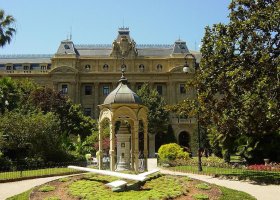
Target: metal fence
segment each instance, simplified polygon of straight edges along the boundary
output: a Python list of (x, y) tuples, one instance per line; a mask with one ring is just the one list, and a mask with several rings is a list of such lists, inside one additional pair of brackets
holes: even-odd
[(43, 165), (20, 165), (9, 167), (1, 167), (0, 165), (0, 182), (5, 182), (21, 180), (34, 178), (61, 175), (66, 175), (70, 174), (81, 173), (81, 171), (79, 171), (72, 169), (66, 168), (70, 165), (81, 166), (85, 166), (88, 164), (85, 162), (66, 162), (62, 163), (54, 163)]

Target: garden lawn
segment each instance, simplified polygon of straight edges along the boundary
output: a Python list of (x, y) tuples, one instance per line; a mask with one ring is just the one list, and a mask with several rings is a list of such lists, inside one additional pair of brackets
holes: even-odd
[[(213, 185), (209, 185), (196, 180), (193, 180), (184, 176), (180, 177), (176, 176), (166, 176), (158, 175), (136, 187), (131, 188), (126, 191), (118, 192), (114, 192), (104, 185), (107, 183), (118, 178), (89, 174), (88, 175), (76, 176), (72, 176), (66, 179), (61, 179), (54, 181), (33, 189), (31, 194), (31, 190), (8, 199), (9, 200), (28, 200), (30, 193), (31, 195), (31, 200), (35, 199), (52, 200), (64, 199), (71, 200), (85, 199), (89, 200), (94, 199), (112, 199), (116, 200), (118, 199), (123, 200), (127, 199), (132, 200), (140, 199), (144, 200), (149, 199), (188, 199), (195, 196), (205, 196), (211, 199), (233, 200), (238, 198), (244, 200), (256, 200), (253, 197), (245, 193)], [(53, 186), (54, 190), (39, 192), (47, 186)], [(203, 183), (203, 188), (200, 187)]]

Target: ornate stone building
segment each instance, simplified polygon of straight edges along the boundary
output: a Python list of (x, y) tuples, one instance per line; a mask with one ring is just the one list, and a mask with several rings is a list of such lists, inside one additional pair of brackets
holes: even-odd
[[(61, 42), (56, 53), (52, 55), (0, 55), (0, 77), (9, 76), (13, 78), (28, 78), (33, 80), (42, 85), (50, 87), (62, 92), (70, 97), (75, 103), (79, 103), (83, 106), (85, 114), (97, 119), (99, 115), (99, 111), (97, 106), (103, 103), (107, 95), (117, 86), (121, 71), (121, 67), (126, 68), (126, 76), (129, 81), (128, 85), (134, 91), (140, 88), (142, 84), (148, 82), (165, 98), (168, 104), (173, 104), (187, 97), (193, 99), (195, 94), (193, 88), (185, 89), (185, 80), (192, 78), (193, 74), (187, 74), (183, 73), (183, 67), (186, 61), (192, 69), (200, 60), (200, 53), (191, 51), (188, 48), (185, 41), (179, 40), (175, 41), (173, 45), (138, 45), (130, 36), (130, 32), (128, 28), (119, 28), (117, 37), (112, 43), (112, 45), (77, 45), (68, 39)], [(180, 119), (172, 115), (170, 121), (179, 144), (187, 146), (194, 132), (196, 125), (196, 119)], [(149, 136), (149, 145), (155, 145), (156, 136)], [(155, 152), (149, 152), (151, 156)]]

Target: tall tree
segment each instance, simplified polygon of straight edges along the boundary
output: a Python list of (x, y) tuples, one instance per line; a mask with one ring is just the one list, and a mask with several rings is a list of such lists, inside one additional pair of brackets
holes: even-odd
[(12, 38), (15, 34), (16, 32), (15, 25), (15, 21), (14, 17), (10, 15), (6, 15), (4, 10), (0, 9), (0, 47), (4, 47), (5, 45), (10, 43)]
[(137, 93), (141, 99), (144, 105), (148, 107), (149, 110), (148, 115), (148, 132), (152, 134), (155, 134), (161, 132), (166, 132), (167, 130), (168, 125), (169, 121), (169, 113), (165, 109), (166, 104), (164, 98), (159, 95), (157, 91), (158, 90), (153, 89), (149, 86), (150, 85), (146, 83), (142, 85), (142, 86), (137, 92)]
[(65, 134), (65, 136), (69, 136), (71, 134), (80, 135), (81, 139), (85, 139), (86, 136), (90, 135), (93, 131), (97, 129), (95, 121), (91, 118), (83, 114), (82, 107), (79, 105), (73, 104), (70, 99), (61, 93), (54, 90), (50, 88), (38, 88), (31, 93), (29, 99), (29, 104), (33, 105), (43, 111), (44, 113), (53, 112), (57, 114), (61, 122), (61, 129)]
[(60, 127), (59, 120), (54, 114), (50, 112), (46, 114), (39, 112), (33, 112), (25, 114), (17, 111), (10, 111), (12, 112), (7, 112), (1, 117), (0, 124), (0, 149), (4, 154), (6, 156), (15, 161), (21, 162), (23, 165), (29, 159), (39, 160), (46, 161), (57, 161), (62, 162), (58, 159), (62, 159), (66, 156), (61, 147), (62, 139), (60, 132)]
[(212, 143), (218, 142), (225, 152), (237, 152), (247, 159), (256, 162), (261, 162), (263, 158), (269, 158), (273, 160), (280, 160), (279, 142), (280, 132), (279, 94), (280, 90), (279, 74), (280, 66), (279, 52), (280, 46), (280, 3), (276, 0), (233, 0), (230, 5), (229, 24), (216, 24), (212, 27), (206, 27), (206, 31), (203, 40), (203, 45), (201, 49), (202, 57), (198, 78), (199, 100), (204, 116), (204, 122), (208, 129)]

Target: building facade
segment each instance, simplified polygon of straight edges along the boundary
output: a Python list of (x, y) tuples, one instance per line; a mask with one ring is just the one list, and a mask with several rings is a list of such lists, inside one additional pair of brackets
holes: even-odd
[[(200, 60), (200, 53), (191, 51), (188, 48), (185, 41), (179, 40), (175, 41), (173, 45), (139, 45), (131, 38), (129, 28), (119, 28), (117, 38), (109, 45), (76, 45), (69, 39), (62, 41), (59, 46), (55, 54), (51, 55), (0, 55), (0, 77), (8, 76), (19, 79), (24, 78), (29, 78), (41, 85), (53, 88), (69, 96), (74, 102), (82, 105), (85, 114), (98, 119), (99, 111), (97, 106), (103, 103), (107, 95), (117, 86), (121, 71), (121, 66), (125, 67), (125, 74), (129, 81), (129, 86), (133, 91), (137, 91), (143, 83), (150, 83), (166, 101), (169, 104), (174, 104), (186, 98), (195, 98), (195, 91), (191, 88), (185, 90), (185, 83), (187, 79), (191, 79), (194, 74), (187, 74), (183, 73), (183, 67), (186, 61), (192, 69)], [(176, 137), (179, 143), (186, 146), (187, 140), (194, 136), (194, 132), (196, 125), (196, 119), (180, 119), (173, 115), (170, 120)], [(155, 136), (150, 136), (149, 141), (151, 145), (156, 141)]]

